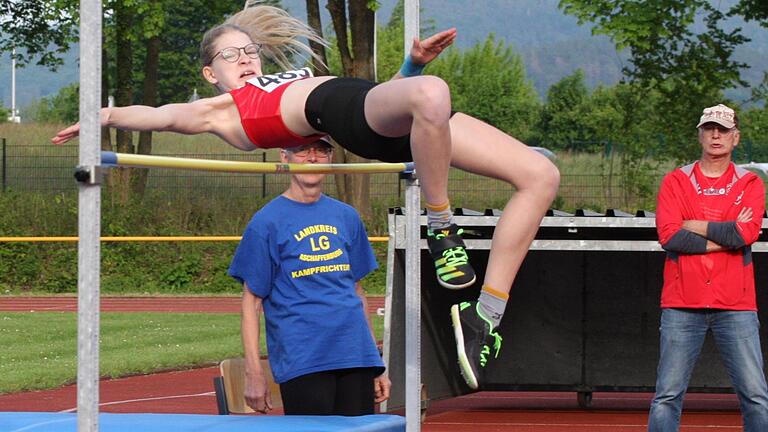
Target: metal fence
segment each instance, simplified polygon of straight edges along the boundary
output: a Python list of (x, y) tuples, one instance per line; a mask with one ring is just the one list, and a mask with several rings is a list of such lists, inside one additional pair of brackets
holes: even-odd
[[(78, 189), (72, 173), (78, 162), (77, 146), (30, 145), (16, 145), (1, 137), (0, 174), (2, 191), (53, 193), (74, 192)], [(162, 169), (153, 169), (148, 172), (147, 190), (154, 193), (162, 193), (176, 199), (189, 199), (215, 195), (221, 197), (233, 195), (269, 198), (282, 193), (287, 186), (289, 180), (287, 176), (270, 174), (242, 174)], [(641, 208), (648, 208), (648, 197), (638, 197), (628, 193), (618, 177), (599, 173), (577, 174), (562, 171), (559, 197), (555, 204), (556, 208), (622, 208), (631, 211)], [(449, 181), (449, 190), (454, 206), (480, 209), (487, 208), (501, 208), (514, 190), (508, 183), (452, 169)], [(373, 200), (389, 205), (397, 205), (402, 201), (403, 193), (397, 174), (367, 174), (370, 178), (370, 193)], [(267, 151), (219, 154), (181, 153), (170, 154), (156, 153), (156, 155), (212, 159), (262, 162), (270, 160)], [(335, 175), (327, 178), (326, 192), (335, 196)], [(652, 189), (656, 190), (663, 173), (654, 173)]]

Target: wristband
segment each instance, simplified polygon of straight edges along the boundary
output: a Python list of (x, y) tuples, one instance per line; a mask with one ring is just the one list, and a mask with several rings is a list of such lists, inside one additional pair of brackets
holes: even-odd
[(399, 72), (403, 77), (407, 77), (418, 76), (422, 74), (422, 72), (426, 65), (417, 64), (413, 63), (412, 59), (410, 55), (406, 56)]

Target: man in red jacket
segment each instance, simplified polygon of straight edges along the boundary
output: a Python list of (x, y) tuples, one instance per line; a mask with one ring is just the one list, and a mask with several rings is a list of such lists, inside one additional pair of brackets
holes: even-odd
[(765, 379), (759, 333), (751, 246), (758, 238), (765, 209), (765, 195), (763, 181), (756, 175), (732, 164), (732, 152), (739, 142), (738, 118), (732, 109), (722, 104), (704, 109), (697, 129), (702, 151), (700, 160), (669, 173), (663, 180), (658, 197), (656, 224), (660, 243), (667, 252), (661, 301), (662, 312), (661, 325), (660, 358), (657, 371), (656, 394), (650, 409), (648, 431), (678, 431), (684, 394), (708, 330), (712, 332), (739, 399), (745, 432), (768, 432), (768, 389)]

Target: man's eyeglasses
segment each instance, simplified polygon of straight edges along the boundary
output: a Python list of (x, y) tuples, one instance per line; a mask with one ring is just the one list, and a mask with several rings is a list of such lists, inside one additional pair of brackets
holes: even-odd
[(241, 51), (250, 58), (254, 59), (258, 59), (261, 48), (261, 45), (256, 43), (252, 43), (241, 47), (228, 47), (221, 50), (212, 57), (211, 64), (219, 54), (226, 62), (233, 63), (239, 60)]
[(300, 147), (296, 149), (286, 150), (295, 156), (302, 158), (308, 157), (312, 151), (317, 158), (327, 158), (331, 155), (332, 151), (332, 147), (322, 146), (308, 146), (306, 147)]

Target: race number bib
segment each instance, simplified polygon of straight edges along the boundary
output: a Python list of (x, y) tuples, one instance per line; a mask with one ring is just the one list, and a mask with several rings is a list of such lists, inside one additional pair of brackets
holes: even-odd
[(269, 93), (281, 86), (287, 83), (302, 79), (308, 78), (313, 76), (311, 70), (308, 68), (302, 68), (302, 69), (290, 71), (285, 71), (280, 73), (260, 76), (248, 80), (247, 82)]

